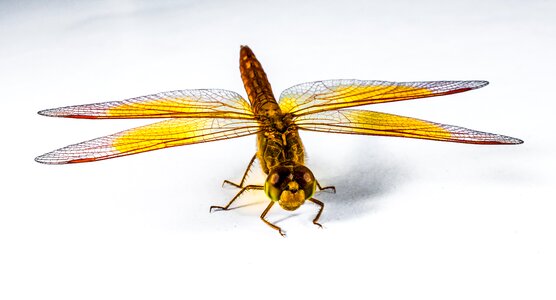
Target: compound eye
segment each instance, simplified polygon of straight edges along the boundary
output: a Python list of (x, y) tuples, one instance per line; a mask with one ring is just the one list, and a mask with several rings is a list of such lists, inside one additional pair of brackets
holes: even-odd
[(310, 183), (315, 181), (314, 177), (312, 173), (307, 167), (303, 166), (297, 166), (294, 168), (293, 175), (293, 179), (299, 183), (301, 185), (310, 184)]
[(293, 173), (293, 178), (299, 185), (301, 189), (303, 189), (307, 198), (312, 196), (314, 194), (316, 186), (316, 182), (313, 174), (307, 167), (303, 166), (295, 166)]
[(285, 184), (287, 179), (291, 179), (291, 170), (285, 167), (278, 167), (274, 169), (273, 169), (269, 175), (267, 181), (271, 184), (276, 187), (280, 187)]
[(280, 199), (280, 195), (287, 185), (287, 183), (291, 180), (292, 176), (291, 170), (285, 167), (277, 167), (270, 172), (265, 183), (265, 192), (270, 199), (277, 201)]

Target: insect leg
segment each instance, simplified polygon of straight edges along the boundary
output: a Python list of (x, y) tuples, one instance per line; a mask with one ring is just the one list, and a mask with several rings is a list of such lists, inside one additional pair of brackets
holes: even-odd
[(324, 203), (314, 198), (312, 198), (308, 199), (308, 200), (320, 206), (320, 208), (316, 216), (313, 220), (313, 223), (321, 228), (322, 228), (322, 226), (318, 221), (324, 208)]
[(263, 190), (263, 186), (261, 185), (249, 185), (244, 187), (229, 201), (229, 203), (225, 206), (214, 206), (214, 205), (210, 207), (209, 212), (212, 212), (213, 209), (226, 210), (228, 210), (231, 204), (242, 195), (245, 191), (250, 190)]
[(328, 186), (322, 187), (318, 181), (316, 183), (319, 190), (320, 191), (327, 190), (331, 190), (334, 194), (336, 193), (336, 189), (335, 186)]
[(223, 187), (226, 183), (227, 184), (234, 186), (238, 188), (243, 188), (243, 185), (252, 166), (257, 156), (256, 154), (255, 154), (250, 161), (244, 174), (240, 183), (241, 184), (237, 184), (232, 182), (228, 180), (224, 180), (223, 184), (222, 185)]
[(284, 237), (286, 236), (284, 232), (282, 231), (280, 227), (276, 225), (271, 223), (264, 218), (274, 204), (276, 202), (272, 201), (269, 204), (260, 216), (261, 220), (271, 227), (276, 230)]

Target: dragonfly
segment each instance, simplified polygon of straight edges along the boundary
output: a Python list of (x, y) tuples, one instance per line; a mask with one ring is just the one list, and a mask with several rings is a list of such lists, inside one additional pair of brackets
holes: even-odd
[[(454, 94), (484, 87), (489, 83), (481, 80), (448, 81), (395, 82), (372, 80), (326, 80), (298, 84), (283, 91), (277, 102), (262, 65), (248, 46), (240, 46), (240, 72), (249, 102), (236, 92), (220, 89), (192, 89), (164, 92), (125, 100), (63, 107), (38, 111), (43, 116), (85, 119), (117, 119), (160, 118), (165, 120), (64, 147), (36, 157), (37, 162), (47, 164), (65, 164), (91, 162), (172, 147), (237, 138), (252, 135), (257, 136), (257, 148), (239, 184), (227, 180), (223, 182), (240, 190), (226, 205), (212, 205), (209, 211), (230, 209), (231, 205), (245, 192), (251, 190), (262, 190), (270, 201), (260, 216), (261, 220), (283, 236), (285, 232), (282, 228), (267, 220), (266, 216), (276, 203), (284, 210), (293, 211), (308, 201), (319, 207), (311, 223), (323, 227), (319, 222), (325, 204), (314, 197), (317, 190), (337, 191), (334, 186), (321, 186), (310, 169), (305, 164), (305, 150), (298, 131), (399, 137), (472, 144), (522, 144), (522, 140), (512, 137), (385, 113), (350, 108), (366, 105)], [(246, 177), (257, 159), (266, 177), (264, 184), (246, 184)]]

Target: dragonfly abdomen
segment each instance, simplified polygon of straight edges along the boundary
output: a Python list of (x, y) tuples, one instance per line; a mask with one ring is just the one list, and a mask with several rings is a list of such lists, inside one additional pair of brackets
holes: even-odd
[(243, 83), (253, 110), (256, 115), (263, 115), (269, 117), (282, 114), (273, 94), (271, 86), (261, 65), (250, 48), (246, 46), (242, 46), (240, 52), (240, 70)]

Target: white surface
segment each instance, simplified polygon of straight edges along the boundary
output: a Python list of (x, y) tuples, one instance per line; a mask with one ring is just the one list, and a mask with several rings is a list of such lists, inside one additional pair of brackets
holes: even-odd
[[(556, 4), (552, 1), (430, 1), (266, 1), (156, 1), (97, 1), (1, 2), (0, 7), (0, 81), (2, 93), (2, 170), (0, 210), (0, 299), (291, 299), (549, 299), (555, 299), (556, 266), (554, 182), (555, 156), (553, 88), (555, 80)], [(223, 179), (238, 180), (255, 149), (254, 137), (164, 150), (97, 163), (62, 166), (39, 165), (32, 158), (55, 148), (133, 127), (146, 121), (90, 121), (39, 117), (35, 111), (58, 106), (122, 99), (166, 90), (193, 88), (224, 88), (244, 93), (238, 70), (239, 44), (250, 45), (266, 69), (276, 93), (299, 82), (337, 78), (412, 80), (486, 79), (492, 83), (483, 89), (458, 95), (371, 107), (379, 110), (523, 138), (525, 145), (488, 147), (401, 139), (303, 133), (310, 166), (323, 184), (335, 184), (339, 193), (318, 195), (326, 204), (322, 231), (310, 223), (316, 208), (308, 204), (291, 215), (275, 209), (269, 218), (288, 231), (286, 240), (257, 219), (264, 206), (262, 193), (244, 198), (241, 203), (259, 203), (228, 212), (208, 213), (209, 205), (226, 203), (235, 191), (219, 187)], [(251, 179), (262, 179), (257, 171)]]

